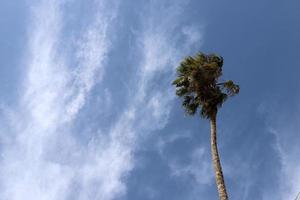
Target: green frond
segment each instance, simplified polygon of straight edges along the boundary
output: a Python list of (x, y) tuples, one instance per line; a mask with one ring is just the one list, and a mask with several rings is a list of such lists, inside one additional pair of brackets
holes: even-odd
[(176, 91), (176, 95), (180, 97), (184, 96), (184, 95), (188, 94), (188, 88), (184, 87), (180, 87), (182, 88), (178, 88)]
[(178, 77), (171, 83), (176, 86), (176, 93), (179, 97), (183, 97), (182, 105), (185, 109), (186, 113), (190, 115), (194, 115), (199, 108), (201, 116), (205, 118), (211, 118), (216, 111), (220, 108), (227, 99), (229, 97), (239, 93), (239, 86), (233, 83), (233, 81), (229, 81), (222, 83), (217, 83), (222, 74), (223, 58), (216, 54), (205, 54), (200, 52), (194, 56), (189, 56), (184, 59), (177, 68)]
[(210, 62), (216, 63), (218, 66), (222, 67), (223, 65), (223, 57), (220, 56), (216, 54), (211, 54), (207, 57), (209, 57)]
[(186, 95), (188, 96), (184, 96), (184, 99), (182, 105), (183, 106), (185, 107), (186, 106), (189, 104), (190, 104), (190, 102), (194, 99), (192, 98), (194, 97), (190, 96)]
[(182, 105), (185, 109), (186, 113), (189, 115), (194, 115), (196, 112), (199, 105), (198, 104), (192, 96), (185, 96), (183, 101)]
[(228, 99), (228, 95), (224, 93), (222, 93), (220, 97), (220, 102), (222, 102), (220, 106), (219, 107)]
[(176, 85), (176, 87), (186, 86), (186, 88), (189, 84), (188, 78), (184, 76), (180, 76), (171, 83), (174, 85)]
[(200, 112), (200, 116), (206, 119), (209, 119), (211, 115), (209, 113), (207, 110), (202, 108)]
[(224, 89), (225, 89), (229, 96), (233, 96), (239, 93), (240, 88), (239, 85), (235, 84), (234, 83), (232, 80), (228, 80), (230, 81), (226, 81), (223, 85)]
[(195, 59), (199, 65), (201, 65), (205, 63), (206, 61), (207, 63), (207, 57), (204, 53), (198, 52), (200, 53), (196, 54)]
[(190, 104), (187, 106), (185, 106), (185, 110), (188, 115), (194, 115), (196, 113), (198, 106), (197, 104)]

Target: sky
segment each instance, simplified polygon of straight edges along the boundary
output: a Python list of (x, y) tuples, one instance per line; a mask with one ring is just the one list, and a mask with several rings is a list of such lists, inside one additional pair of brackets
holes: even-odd
[(300, 2), (296, 0), (255, 0), (251, 1), (231, 0), (224, 1), (218, 0), (87, 0), (83, 1), (67, 0), (1, 0), (0, 6), (0, 200), (181, 200), (218, 199), (210, 151), (209, 122), (197, 115), (193, 117), (186, 116), (171, 84), (176, 75), (176, 68), (182, 59), (197, 52), (216, 53), (224, 57), (223, 80), (231, 79), (241, 86), (240, 94), (228, 100), (218, 112), (218, 143), (225, 180), (230, 200), (293, 200), (300, 191), (300, 89), (300, 61), (299, 57), (300, 47)]

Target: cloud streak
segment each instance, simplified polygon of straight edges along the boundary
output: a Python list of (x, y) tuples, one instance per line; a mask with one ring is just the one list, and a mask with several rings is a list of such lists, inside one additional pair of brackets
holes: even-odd
[[(59, 1), (42, 1), (32, 9), (31, 21), (28, 46), (28, 52), (26, 56), (27, 68), (25, 75), (23, 92), (20, 99), (20, 105), (12, 111), (9, 116), (12, 135), (6, 139), (2, 147), (1, 176), (1, 199), (9, 199), (13, 200), (26, 199), (50, 200), (55, 199), (111, 199), (123, 190), (119, 180), (122, 172), (118, 166), (122, 166), (118, 161), (120, 149), (114, 143), (99, 149), (100, 141), (92, 140), (88, 146), (83, 146), (70, 131), (73, 122), (81, 108), (85, 105), (86, 100), (94, 85), (101, 80), (104, 72), (104, 62), (110, 47), (109, 39), (107, 35), (108, 29), (116, 14), (116, 9), (110, 10), (112, 14), (100, 13), (95, 16), (97, 20), (89, 26), (78, 41), (75, 58), (78, 66), (72, 67), (68, 66), (69, 60), (64, 54), (60, 54), (62, 42), (62, 31), (64, 24), (63, 17), (63, 3)], [(72, 198), (72, 192), (75, 188), (80, 193)], [(99, 10), (106, 10), (105, 5), (97, 5)], [(113, 157), (114, 162), (110, 162)], [(4, 134), (0, 135), (4, 138)]]
[[(298, 115), (300, 106), (296, 105), (292, 110), (286, 107), (278, 106), (282, 103), (272, 100), (270, 100), (267, 105), (266, 103), (261, 104), (259, 111), (265, 118), (267, 128), (268, 132), (272, 134), (275, 138), (275, 141), (273, 145), (277, 152), (280, 160), (281, 168), (278, 175), (280, 185), (278, 192), (274, 198), (279, 199), (295, 199), (300, 190), (300, 163), (298, 158), (300, 153), (299, 145), (297, 140), (296, 140), (299, 128), (299, 124), (300, 120)], [(266, 194), (264, 199), (269, 199), (271, 194)], [(276, 107), (276, 110), (272, 109)], [(280, 115), (276, 114), (280, 112)]]
[[(108, 54), (112, 47), (110, 32), (114, 28), (119, 9), (118, 0), (110, 4), (91, 2), (98, 10), (93, 16), (94, 20), (88, 25), (86, 30), (81, 31), (74, 47), (74, 52), (69, 55), (63, 52), (65, 48), (72, 47), (72, 41), (64, 40), (64, 33), (66, 24), (64, 6), (76, 2), (70, 1), (63, 2), (56, 0), (51, 1), (41, 1), (32, 8), (28, 37), (28, 47), (25, 56), (26, 67), (24, 71), (24, 78), (18, 107), (2, 109), (10, 132), (8, 136), (2, 128), (0, 137), (2, 141), (0, 174), (1, 178), (0, 188), (1, 194), (1, 199), (19, 200), (23, 199), (56, 200), (76, 199), (85, 200), (95, 199), (104, 200), (111, 200), (126, 194), (126, 180), (135, 164), (134, 154), (138, 149), (140, 137), (146, 137), (153, 131), (164, 128), (168, 121), (172, 101), (174, 97), (170, 83), (175, 65), (186, 49), (179, 50), (173, 42), (178, 42), (181, 37), (194, 42), (200, 38), (196, 30), (188, 29), (188, 32), (180, 32), (175, 38), (171, 37), (180, 24), (176, 21), (176, 17), (181, 14), (180, 6), (163, 5), (157, 1), (149, 3), (150, 11), (145, 19), (141, 18), (142, 27), (136, 36), (136, 43), (137, 49), (131, 49), (135, 52), (142, 52), (142, 58), (136, 69), (138, 75), (135, 84), (130, 86), (134, 89), (132, 99), (125, 105), (124, 111), (118, 113), (118, 117), (107, 131), (97, 131), (87, 143), (83, 142), (74, 128), (77, 119), (92, 93), (95, 85), (100, 86), (105, 72), (105, 65), (108, 58)], [(111, 105), (112, 98), (108, 90), (103, 89), (106, 96), (105, 105)], [(162, 20), (163, 11), (161, 7), (172, 11), (172, 15)], [(162, 77), (162, 87), (155, 89), (159, 73)], [(192, 48), (193, 44), (186, 45)]]

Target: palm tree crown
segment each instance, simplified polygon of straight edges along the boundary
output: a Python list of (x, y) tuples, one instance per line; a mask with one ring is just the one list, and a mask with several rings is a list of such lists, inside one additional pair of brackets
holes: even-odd
[(183, 102), (182, 104), (186, 111), (190, 115), (194, 115), (199, 107), (200, 113), (202, 117), (207, 118), (212, 118), (212, 116), (216, 114), (218, 108), (224, 103), (228, 96), (233, 96), (239, 92), (239, 86), (235, 84), (231, 80), (223, 82), (218, 82), (222, 74), (223, 58), (220, 56), (213, 54), (207, 55), (203, 53), (199, 53), (192, 57), (190, 56), (185, 58), (177, 69), (178, 77), (173, 83), (177, 88), (176, 93), (178, 96), (183, 97)]

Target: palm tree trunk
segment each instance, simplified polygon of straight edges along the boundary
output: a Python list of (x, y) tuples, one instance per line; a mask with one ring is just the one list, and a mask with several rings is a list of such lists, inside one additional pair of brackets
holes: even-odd
[(211, 125), (211, 149), (212, 157), (215, 173), (215, 177), (218, 191), (220, 200), (228, 200), (228, 196), (226, 190), (223, 174), (219, 156), (217, 144), (217, 139), (216, 120), (216, 113), (211, 117), (210, 121)]

